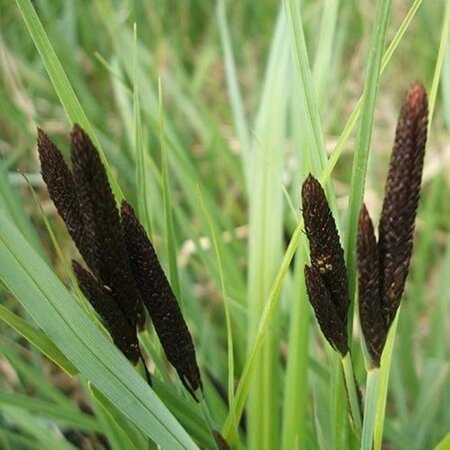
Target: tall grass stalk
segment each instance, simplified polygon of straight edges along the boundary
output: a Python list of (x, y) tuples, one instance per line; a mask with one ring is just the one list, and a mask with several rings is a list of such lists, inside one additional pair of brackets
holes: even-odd
[(59, 60), (31, 3), (29, 0), (16, 0), (16, 3), (23, 17), (35, 44), (41, 56), (49, 76), (67, 115), (72, 123), (78, 123), (84, 127), (93, 139), (94, 143), (99, 150), (102, 160), (105, 165), (109, 179), (115, 194), (119, 199), (123, 198), (123, 194), (117, 182), (112, 174), (111, 168), (93, 129), (75, 93)]
[[(282, 150), (285, 138), (287, 107), (287, 92), (285, 85), (290, 62), (288, 49), (285, 44), (286, 35), (285, 18), (281, 10), (278, 18), (266, 73), (262, 98), (256, 119), (255, 134), (252, 150), (252, 171), (248, 186), (252, 186), (249, 195), (249, 256), (248, 279), (248, 334), (249, 352), (256, 337), (267, 297), (281, 259), (283, 205), (282, 198)], [(279, 417), (274, 412), (280, 409), (278, 389), (280, 370), (278, 352), (279, 336), (275, 328), (269, 328), (260, 354), (257, 359), (257, 368), (251, 387), (247, 412), (249, 448), (258, 450), (271, 449), (277, 446), (279, 441)], [(273, 324), (277, 322), (278, 312), (274, 309), (272, 318)]]
[[(358, 220), (360, 210), (363, 200), (368, 158), (372, 134), (375, 105), (380, 78), (387, 26), (391, 7), (392, 0), (379, 0), (377, 4), (377, 10), (373, 28), (373, 33), (368, 60), (363, 96), (363, 100), (356, 149), (353, 160), (347, 231), (346, 259), (349, 279), (349, 292), (352, 306), (355, 292), (356, 268), (355, 252)], [(353, 317), (351, 305), (350, 317)], [(354, 323), (350, 319), (349, 327)]]

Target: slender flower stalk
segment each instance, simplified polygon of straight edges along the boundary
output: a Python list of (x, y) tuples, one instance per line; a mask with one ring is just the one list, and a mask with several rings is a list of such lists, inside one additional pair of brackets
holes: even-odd
[(73, 267), (81, 290), (102, 320), (116, 345), (132, 363), (136, 364), (141, 355), (136, 331), (145, 327), (145, 305), (169, 361), (175, 368), (184, 386), (196, 400), (195, 392), (202, 387), (200, 375), (196, 360), (194, 344), (175, 297), (151, 243), (130, 205), (124, 202), (119, 214), (106, 172), (96, 148), (81, 127), (75, 125), (71, 134), (71, 150), (72, 170), (67, 166), (60, 151), (42, 130), (38, 130), (38, 146), (42, 175), (51, 197), (75, 244), (89, 269), (87, 270), (74, 260)]

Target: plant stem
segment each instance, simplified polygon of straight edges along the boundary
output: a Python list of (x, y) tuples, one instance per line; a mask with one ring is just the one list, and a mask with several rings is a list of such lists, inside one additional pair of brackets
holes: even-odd
[[(261, 350), (269, 323), (273, 315), (273, 311), (277, 308), (280, 297), (281, 288), (293, 256), (296, 250), (304, 229), (304, 225), (301, 221), (294, 232), (281, 264), (263, 311), (252, 347), (244, 368), (236, 391), (234, 405), (233, 405), (236, 423), (238, 423), (240, 419), (245, 405), (245, 401), (247, 397), (252, 376), (255, 372), (256, 360)], [(230, 412), (225, 422), (223, 429), (223, 435), (228, 440), (233, 441), (232, 430), (232, 420), (231, 422), (232, 413)]]
[(309, 309), (302, 269), (306, 260), (306, 247), (301, 245), (297, 252), (295, 261), (296, 277), (294, 282), (296, 287), (295, 295), (292, 299), (291, 314), (291, 322), (289, 328), (289, 349), (285, 379), (282, 438), (282, 449), (295, 448), (299, 450), (306, 449), (306, 436), (308, 385), (308, 360), (309, 326), (310, 318)]
[(372, 450), (373, 446), (373, 440), (377, 407), (378, 401), (377, 403), (380, 375), (380, 368), (370, 368), (367, 374), (365, 407), (364, 410), (364, 418), (362, 432), (361, 450)]
[(343, 369), (347, 392), (351, 416), (352, 416), (355, 432), (358, 438), (358, 440), (361, 435), (362, 429), (362, 422), (360, 405), (359, 401), (358, 388), (355, 377), (350, 352), (348, 352), (341, 360)]
[(364, 89), (360, 125), (358, 135), (358, 144), (354, 155), (352, 171), (351, 188), (349, 203), (349, 217), (346, 240), (346, 259), (349, 281), (349, 293), (351, 301), (349, 315), (349, 333), (352, 322), (353, 312), (353, 302), (355, 291), (356, 268), (355, 253), (358, 218), (363, 199), (368, 158), (373, 126), (375, 104), (382, 64), (382, 60), (387, 26), (392, 0), (379, 0), (377, 8), (377, 13), (375, 21)]
[(380, 450), (382, 442), (384, 424), (385, 412), (390, 370), (394, 344), (400, 309), (400, 307), (390, 329), (381, 359), (380, 370), (380, 380), (378, 390), (376, 410), (376, 415), (374, 433), (374, 450)]

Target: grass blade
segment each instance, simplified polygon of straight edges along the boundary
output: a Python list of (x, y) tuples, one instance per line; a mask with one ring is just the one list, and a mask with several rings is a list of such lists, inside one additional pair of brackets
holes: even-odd
[(70, 376), (77, 375), (78, 371), (75, 367), (49, 338), (46, 334), (30, 325), (27, 321), (18, 316), (2, 305), (0, 305), (0, 319), (13, 328), (22, 336), (43, 353)]
[(110, 166), (100, 144), (88, 119), (75, 93), (65, 72), (53, 48), (37, 15), (30, 0), (16, 0), (16, 3), (29, 31), (32, 38), (40, 54), (54, 88), (71, 123), (78, 123), (85, 129), (93, 141), (100, 153), (103, 162), (105, 166), (115, 195), (120, 199), (123, 197), (122, 191), (112, 174)]
[(349, 214), (346, 241), (346, 261), (349, 280), (350, 310), (349, 330), (353, 322), (352, 318), (353, 300), (355, 291), (356, 265), (355, 254), (358, 220), (360, 210), (363, 200), (369, 150), (372, 134), (375, 104), (378, 89), (388, 22), (392, 0), (380, 0), (377, 5), (377, 11), (374, 25), (363, 95), (363, 101), (356, 150), (354, 155), (351, 182), (351, 190), (349, 202)]
[[(285, 45), (286, 31), (284, 13), (280, 11), (271, 48), (262, 97), (257, 116), (251, 162), (252, 172), (247, 184), (251, 188), (249, 192), (249, 220), (248, 307), (248, 342), (252, 344), (258, 331), (266, 299), (275, 276), (282, 254), (282, 230), (283, 208), (282, 175), (283, 154), (281, 150), (284, 146), (285, 140), (288, 93), (286, 87), (290, 64), (289, 47)], [(248, 409), (248, 426), (249, 448), (261, 450), (275, 448), (279, 442), (279, 398), (277, 388), (279, 371), (278, 340), (277, 331), (266, 330), (267, 335), (261, 352), (257, 358), (257, 370), (251, 386)], [(273, 308), (271, 320), (277, 322), (278, 310)]]
[(56, 277), (20, 234), (11, 222), (1, 213), (0, 218), (0, 275), (4, 282), (36, 321), (74, 365), (87, 378), (126, 416), (146, 434), (164, 447), (175, 448), (196, 448), (195, 444), (175, 419), (119, 351), (94, 325)]

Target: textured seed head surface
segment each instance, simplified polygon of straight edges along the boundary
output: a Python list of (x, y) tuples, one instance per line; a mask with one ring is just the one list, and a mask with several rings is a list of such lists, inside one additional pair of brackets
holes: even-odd
[(142, 299), (151, 319), (158, 337), (170, 363), (173, 365), (186, 389), (195, 397), (195, 391), (202, 386), (200, 374), (196, 360), (195, 350), (193, 342), (180, 308), (158, 259), (152, 244), (131, 206), (124, 201), (121, 207), (122, 227), (129, 259), (133, 273), (138, 285)]
[(379, 240), (377, 244), (371, 219), (364, 204), (360, 213), (357, 246), (357, 254), (360, 320), (365, 342), (373, 364), (379, 367), (381, 354), (385, 344), (387, 333), (397, 312), (403, 294), (412, 252), (415, 221), (419, 198), (428, 125), (428, 108), (426, 91), (420, 83), (414, 83), (406, 93), (397, 124), (395, 139), (389, 167), (379, 227)]
[(50, 195), (59, 214), (65, 223), (72, 238), (79, 249), (85, 249), (86, 245), (83, 238), (84, 234), (84, 230), (79, 201), (76, 192), (73, 176), (63, 157), (61, 152), (44, 131), (38, 128), (38, 150), (41, 166), (41, 173)]
[(385, 321), (388, 328), (393, 321), (403, 293), (413, 246), (413, 236), (421, 183), (428, 123), (428, 106), (426, 92), (421, 84), (415, 82), (406, 94), (398, 120), (394, 145), (391, 157), (379, 227), (379, 261), (381, 278), (382, 297)]
[(361, 327), (368, 352), (375, 367), (379, 367), (381, 355), (386, 339), (387, 332), (383, 315), (380, 287), (380, 282), (378, 262), (378, 250), (373, 225), (365, 205), (364, 204), (360, 212), (358, 229), (357, 248), (358, 282), (359, 302), (359, 310)]
[(110, 288), (114, 299), (131, 325), (135, 326), (142, 311), (142, 304), (138, 290), (130, 270), (123, 240), (119, 214), (106, 172), (98, 152), (89, 137), (79, 126), (75, 124), (71, 137), (71, 155), (76, 186), (79, 197), (86, 232), (91, 247), (91, 251), (87, 263), (97, 277)]
[(101, 318), (105, 326), (108, 330), (115, 344), (132, 363), (136, 364), (140, 355), (138, 342), (135, 328), (129, 325), (121, 310), (114, 301), (109, 291), (85, 269), (74, 260), (72, 263), (78, 282), (79, 286), (84, 295)]
[(116, 344), (128, 358), (135, 362), (138, 354), (136, 326), (141, 314), (145, 318), (142, 302), (129, 266), (128, 258), (123, 240), (119, 215), (103, 164), (96, 149), (87, 135), (79, 126), (75, 124), (71, 137), (71, 153), (73, 174), (66, 163), (60, 151), (42, 130), (38, 130), (38, 145), (42, 174), (50, 195), (55, 205), (78, 249), (93, 275), (75, 263), (74, 267), (79, 279), (80, 287), (103, 320)]
[(336, 225), (330, 209), (323, 189), (317, 179), (310, 174), (302, 185), (302, 202), (305, 231), (309, 241), (311, 265), (320, 273), (323, 283), (327, 288), (341, 322), (346, 326), (349, 302), (347, 273), (344, 259), (344, 255)]
[(325, 337), (332, 347), (344, 355), (348, 352), (348, 345), (346, 325), (340, 318), (332, 298), (328, 289), (324, 284), (320, 272), (313, 266), (309, 266), (305, 265), (305, 282), (310, 302), (314, 310), (316, 318)]

